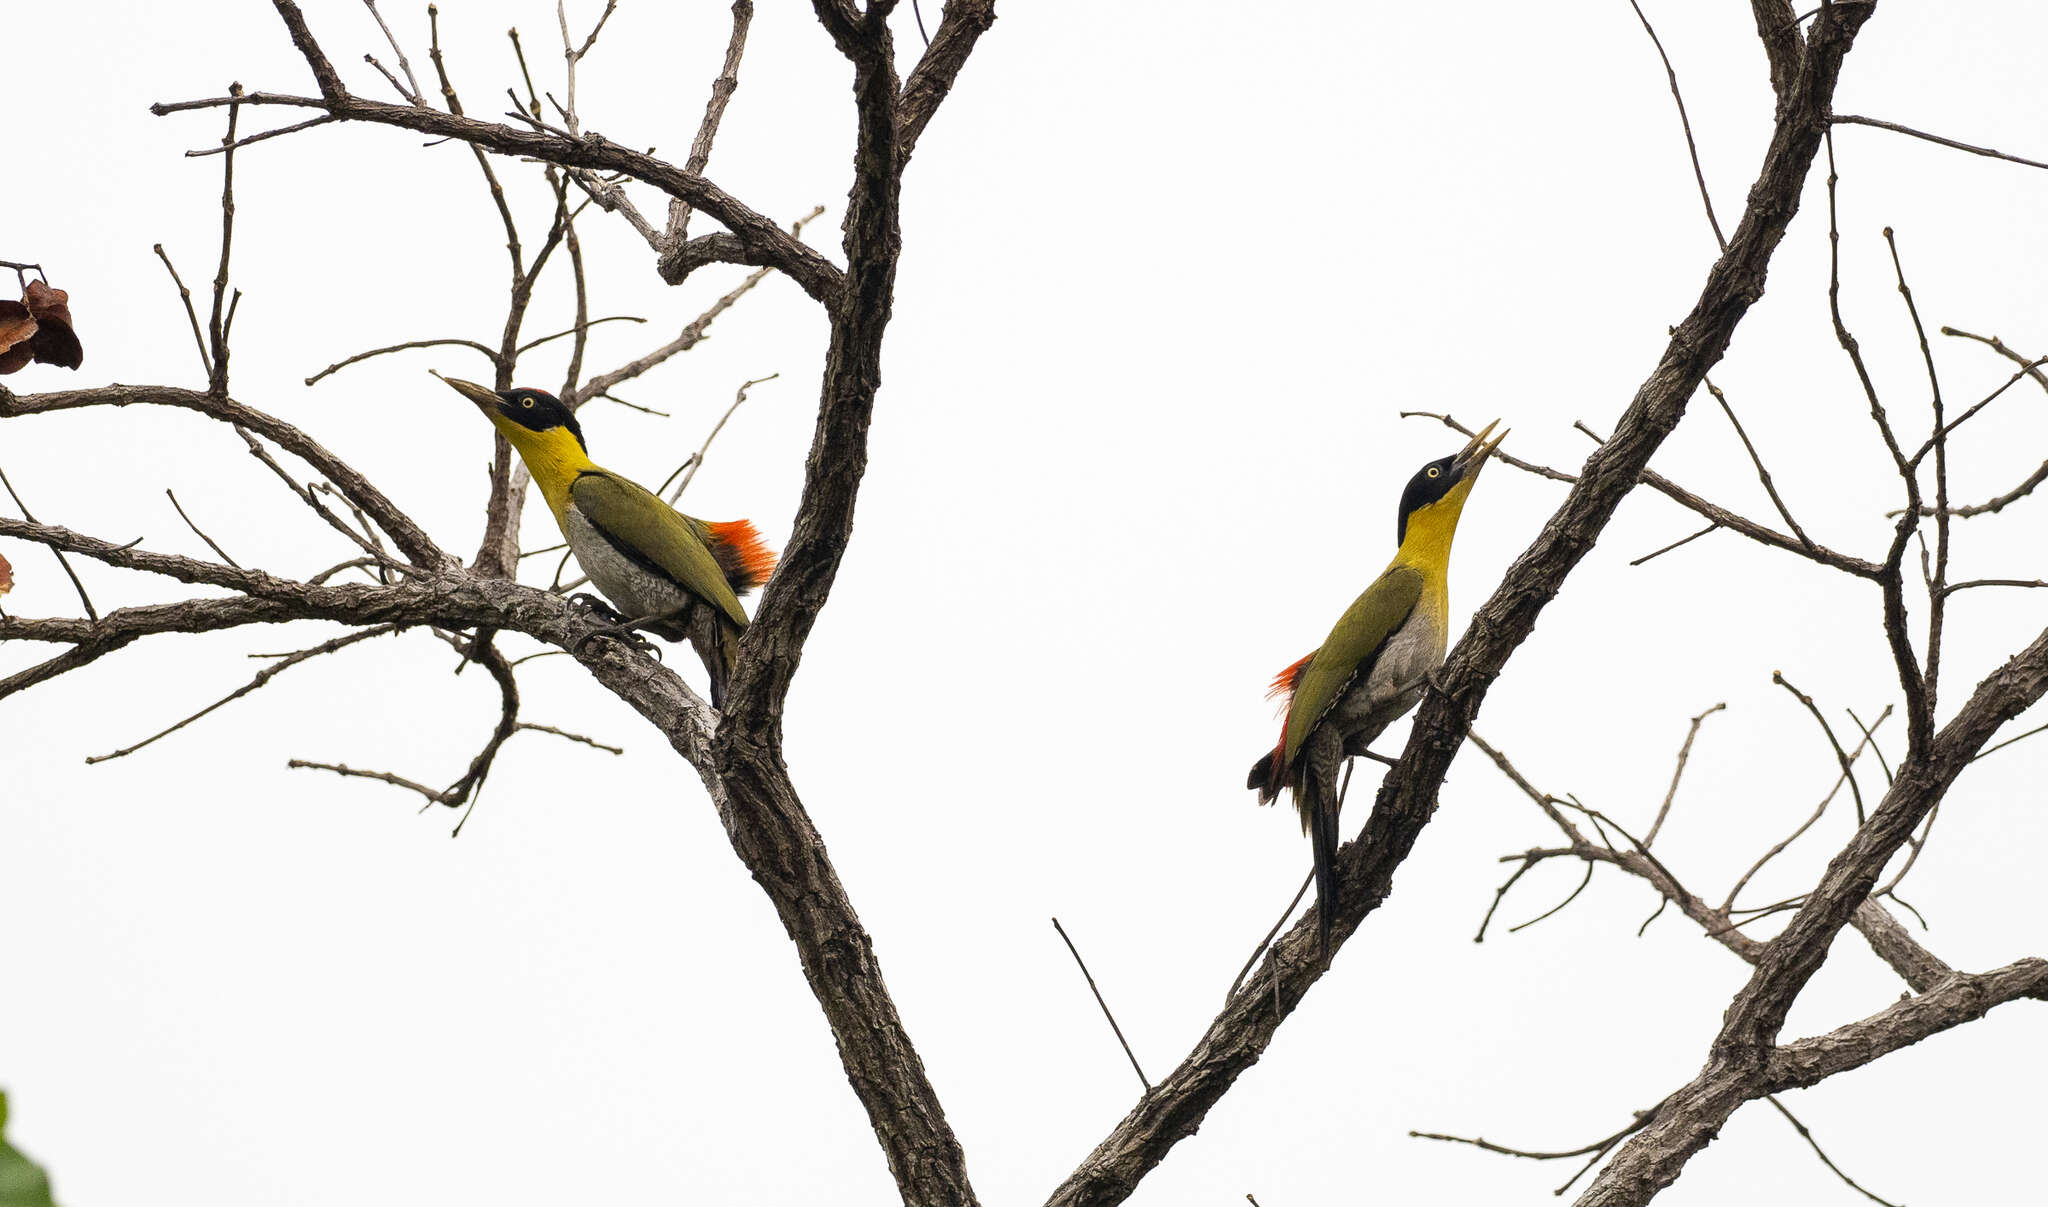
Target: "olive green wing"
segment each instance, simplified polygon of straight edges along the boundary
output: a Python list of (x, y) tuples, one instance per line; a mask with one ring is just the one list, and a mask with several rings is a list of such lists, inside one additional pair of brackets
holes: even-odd
[(1421, 596), (1424, 578), (1420, 571), (1404, 565), (1391, 566), (1348, 607), (1323, 644), (1310, 659), (1290, 702), (1284, 740), (1284, 764), (1292, 764), (1312, 728), (1338, 700), (1354, 676), (1368, 670), (1389, 638), (1397, 632), (1412, 613)]
[(744, 629), (749, 620), (697, 523), (636, 483), (603, 471), (586, 471), (571, 483), (570, 497), (583, 516), (617, 545), (632, 552), (697, 597), (717, 606), (736, 626)]

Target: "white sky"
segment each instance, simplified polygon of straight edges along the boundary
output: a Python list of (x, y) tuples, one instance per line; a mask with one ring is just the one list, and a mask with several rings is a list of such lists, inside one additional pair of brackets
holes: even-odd
[[(1309, 861), (1289, 810), (1260, 811), (1239, 785), (1275, 729), (1263, 682), (1313, 645), (1390, 552), (1399, 483), (1459, 439), (1401, 408), (1507, 420), (1516, 453), (1573, 468), (1590, 448), (1571, 421), (1609, 428), (1697, 292), (1713, 253), (1659, 63), (1627, 6), (1006, 4), (920, 148), (905, 189), (905, 248), (856, 539), (790, 699), (788, 756), (990, 1205), (1039, 1202), (1135, 1100), (1133, 1078), (1047, 919), (1065, 921), (1155, 1079), (1183, 1054)], [(893, 1186), (774, 914), (732, 854), (695, 778), (644, 724), (558, 658), (525, 668), (526, 716), (625, 745), (623, 759), (531, 734), (509, 746), (469, 828), (383, 785), (284, 768), (294, 756), (452, 781), (495, 719), (496, 693), (428, 636), (379, 641), (309, 666), (136, 757), (85, 767), (245, 681), (251, 652), (313, 645), (328, 627), (153, 640), (1, 705), (0, 890), (13, 991), (0, 995), (0, 1067), (18, 1144), (49, 1166), (65, 1204), (893, 1203)], [(1144, 1186), (1134, 1203), (1544, 1202), (1569, 1171), (1406, 1138), (1411, 1127), (1568, 1148), (1609, 1133), (1691, 1075), (1746, 967), (1673, 913), (1634, 938), (1654, 895), (1608, 870), (1558, 918), (1510, 936), (1578, 880), (1564, 865), (1526, 876), (1483, 946), (1469, 942), (1509, 854), (1556, 838), (1539, 814), (1468, 749), (1394, 891), (1254, 1069)], [(1690, 715), (1715, 702), (1659, 853), (1711, 899), (1814, 804), (1835, 773), (1809, 717), (1769, 679), (1780, 668), (1846, 726), (1896, 697), (1871, 588), (1721, 534), (1634, 570), (1627, 562), (1698, 527), (1688, 512), (1639, 491), (1506, 670), (1477, 725), (1540, 785), (1645, 824)], [(457, 551), (479, 535), (486, 429), (425, 370), (482, 375), (473, 352), (405, 353), (303, 388), (316, 369), (375, 344), (452, 334), (494, 342), (503, 319), (503, 239), (467, 152), (388, 129), (334, 127), (252, 148), (238, 160), (236, 395), (325, 439)], [(10, 180), (0, 195), (0, 258), (39, 260), (71, 298), (88, 359), (77, 375), (34, 366), (6, 383), (24, 392), (120, 381), (198, 381), (184, 318), (150, 245), (161, 240), (195, 287), (212, 278), (218, 205), (217, 114), (151, 118), (149, 101), (311, 85), (268, 5), (250, 3), (9, 5)], [(2048, 352), (2043, 174), (1860, 128), (1840, 131), (1845, 306), (1902, 425), (1925, 423), (1926, 385), (1878, 232), (1893, 224), (1924, 316)], [(7, 422), (0, 463), (44, 521), (203, 555), (162, 496), (167, 486), (237, 559), (304, 575), (347, 554), (223, 429), (184, 413), (131, 410)], [(1787, 1100), (1850, 1173), (1894, 1201), (2012, 1202), (2040, 1127), (2041, 1013), (2022, 1005)], [(742, 380), (775, 372), (720, 439), (685, 505), (787, 535), (814, 410), (824, 324), (793, 285), (772, 279), (717, 323), (712, 341), (622, 394), (674, 419), (594, 404), (584, 423), (600, 463), (654, 481), (683, 459)], [(1875, 558), (1898, 492), (1825, 314), (1826, 230), (1819, 171), (1758, 305), (1716, 374), (1815, 539)], [(1886, 2), (1848, 60), (1837, 106), (2036, 156), (2048, 151), (2038, 5)], [(852, 136), (847, 70), (802, 5), (763, 3), (710, 175), (770, 216), (832, 207), (812, 233), (835, 254)], [(2037, 897), (2043, 743), (2005, 750), (1963, 778), (1908, 889), (1945, 960), (1976, 971), (2048, 948)], [(726, 39), (726, 5), (625, 2), (579, 80), (587, 126), (680, 161)], [(1769, 92), (1746, 5), (1649, 5), (1679, 71), (1722, 222), (1732, 228), (1768, 132)], [(1774, 1112), (1743, 1110), (1661, 1203), (1856, 1202)], [(725, 268), (667, 290), (624, 224), (594, 213), (584, 225), (598, 312), (650, 318), (598, 329), (592, 370), (663, 341), (740, 275)], [(445, 1), (443, 39), (470, 110), (492, 115), (514, 73), (501, 31), (516, 21), (546, 87), (559, 88), (552, 6)], [(1460, 623), (1549, 514), (1559, 489), (1497, 467), (1468, 507), (1452, 590)], [(2014, 390), (1953, 443), (1958, 498), (2004, 491), (2045, 456), (2042, 396)], [(1731, 429), (1704, 395), (1654, 465), (1726, 505), (1770, 514)], [(1955, 600), (1946, 701), (2042, 628), (2041, 599), (1985, 589)], [(1788, 1039), (1866, 1015), (1902, 989), (1850, 933), (1793, 1014)], [(1958, 525), (1958, 576), (2039, 576), (2048, 499)], [(385, 48), (359, 6), (319, 0), (307, 16), (356, 88), (386, 94), (360, 55)], [(13, 542), (15, 615), (73, 614), (77, 602), (45, 552)], [(1848, 830), (1843, 805), (1747, 898), (1767, 903), (1807, 885)], [(1985, 348), (1935, 337), (1949, 398), (1974, 401), (2011, 370)], [(88, 565), (100, 606), (182, 597), (176, 586)], [(537, 168), (503, 165), (533, 244), (546, 215)], [(426, 79), (423, 15), (387, 11)], [(570, 310), (557, 277), (528, 331), (558, 330)], [(559, 345), (531, 359), (524, 384), (559, 385)], [(536, 503), (528, 545), (557, 539)], [(48, 654), (7, 648), (0, 673)]]

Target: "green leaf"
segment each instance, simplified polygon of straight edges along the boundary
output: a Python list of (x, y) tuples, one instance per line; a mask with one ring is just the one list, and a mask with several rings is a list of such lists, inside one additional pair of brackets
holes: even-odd
[[(55, 1207), (51, 1192), (49, 1178), (43, 1170), (19, 1151), (0, 1134), (0, 1207)], [(8, 1113), (6, 1094), (0, 1091), (0, 1133), (4, 1133)]]

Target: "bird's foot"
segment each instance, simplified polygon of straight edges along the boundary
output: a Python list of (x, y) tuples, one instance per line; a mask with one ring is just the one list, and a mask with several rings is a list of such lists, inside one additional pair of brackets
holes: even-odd
[(600, 641), (615, 641), (631, 649), (661, 661), (662, 655), (660, 648), (648, 638), (634, 630), (631, 622), (621, 622), (590, 632), (578, 639), (570, 652), (580, 658), (590, 643)]
[(628, 618), (611, 607), (609, 603), (596, 595), (586, 592), (579, 592), (568, 597), (566, 602), (574, 609), (585, 614), (593, 615), (614, 626), (625, 624)]
[(1369, 750), (1359, 751), (1359, 755), (1391, 767), (1397, 765), (1399, 759), (1379, 754)]

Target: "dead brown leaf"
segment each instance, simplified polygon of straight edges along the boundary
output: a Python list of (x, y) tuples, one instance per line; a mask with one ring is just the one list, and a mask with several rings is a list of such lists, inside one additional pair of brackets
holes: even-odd
[(0, 375), (12, 373), (29, 363), (34, 354), (32, 340), (38, 328), (37, 322), (23, 302), (0, 300)]
[(82, 363), (82, 346), (73, 328), (67, 293), (38, 280), (27, 282), (22, 300), (38, 325), (33, 337), (34, 360), (76, 370)]
[(4, 556), (0, 556), (0, 596), (4, 596), (11, 590), (13, 583), (13, 577), (11, 567), (7, 560)]

